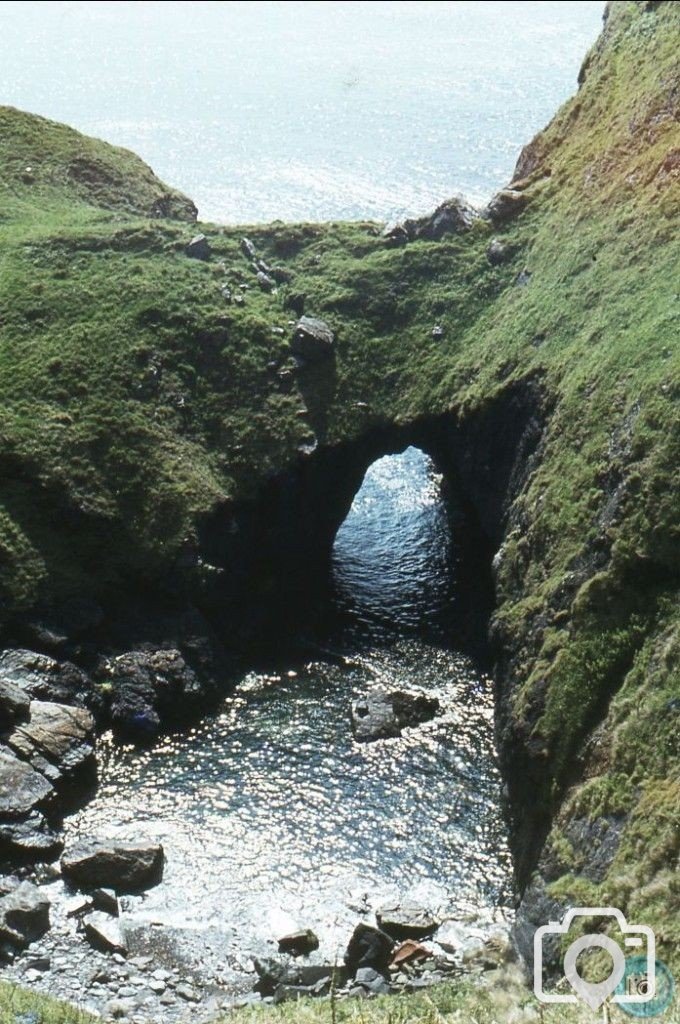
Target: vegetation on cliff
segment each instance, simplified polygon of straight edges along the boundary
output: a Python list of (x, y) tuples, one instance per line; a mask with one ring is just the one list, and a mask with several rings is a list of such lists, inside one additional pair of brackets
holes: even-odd
[[(656, 929), (661, 955), (679, 967), (680, 713), (680, 478), (678, 232), (680, 197), (680, 8), (674, 3), (621, 2), (610, 5), (604, 33), (585, 62), (578, 93), (523, 152), (513, 188), (523, 209), (503, 222), (478, 219), (466, 232), (390, 247), (375, 224), (282, 225), (247, 229), (260, 257), (284, 279), (275, 291), (261, 289), (240, 246), (243, 230), (202, 225), (213, 253), (208, 261), (187, 258), (192, 204), (160, 184), (137, 158), (16, 110), (0, 110), (0, 389), (0, 587), (4, 621), (80, 594), (105, 604), (130, 588), (160, 589), (177, 578), (197, 603), (216, 570), (196, 555), (201, 522), (217, 507), (251, 496), (316, 442), (317, 450), (359, 438), (372, 429), (448, 412), (463, 422), (514, 385), (533, 380), (541, 392), (546, 424), (530, 477), (510, 510), (506, 535), (497, 559), (497, 607), (492, 630), (504, 657), (504, 742), (524, 751), (540, 784), (533, 797), (555, 820), (526, 904), (539, 891), (559, 903), (611, 904)], [(301, 380), (289, 351), (291, 310), (304, 293), (305, 312), (324, 318), (336, 333), (336, 359)], [(488, 258), (493, 236), (505, 247), (501, 261)], [(606, 845), (611, 855), (596, 861), (592, 852)]]

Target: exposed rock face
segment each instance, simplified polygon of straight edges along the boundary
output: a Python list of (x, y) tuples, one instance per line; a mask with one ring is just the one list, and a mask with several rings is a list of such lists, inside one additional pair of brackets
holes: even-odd
[(400, 736), (402, 729), (420, 724), (433, 718), (440, 709), (438, 700), (422, 694), (412, 694), (401, 691), (388, 692), (377, 687), (365, 696), (353, 702), (351, 712), (354, 734), (357, 741), (363, 742)]
[(355, 929), (347, 947), (344, 957), (345, 964), (349, 971), (354, 975), (358, 969), (366, 967), (371, 968), (382, 974), (387, 971), (394, 946), (394, 940), (383, 931), (364, 923), (359, 923)]
[(8, 743), (12, 750), (27, 761), (53, 783), (58, 781), (64, 776), (71, 775), (91, 762), (94, 756), (94, 721), (91, 714), (85, 709), (35, 700), (30, 703), (30, 721), (18, 726), (8, 739)]
[(433, 934), (439, 926), (439, 920), (424, 908), (414, 903), (406, 901), (384, 906), (376, 912), (376, 918), (381, 929), (395, 940), (424, 938)]
[(5, 748), (0, 747), (0, 816), (18, 818), (27, 814), (43, 802), (53, 791), (53, 786), (45, 777)]
[(24, 948), (39, 938), (49, 929), (50, 923), (49, 913), (50, 907), (49, 900), (38, 887), (29, 882), (23, 882), (7, 895), (0, 899), (0, 942), (6, 942), (19, 948)]
[(116, 893), (130, 893), (143, 891), (158, 883), (162, 877), (164, 861), (163, 847), (159, 844), (90, 840), (73, 845), (62, 857), (61, 862), (63, 877), (83, 889), (105, 887), (115, 889)]
[(326, 322), (320, 319), (302, 315), (295, 326), (290, 348), (294, 354), (309, 362), (317, 362), (328, 358), (333, 354), (334, 342), (334, 334)]

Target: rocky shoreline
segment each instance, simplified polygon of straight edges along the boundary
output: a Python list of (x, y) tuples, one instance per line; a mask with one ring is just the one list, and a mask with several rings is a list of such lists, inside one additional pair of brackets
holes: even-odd
[[(98, 729), (114, 726), (123, 736), (140, 741), (158, 732), (171, 690), (176, 699), (217, 689), (213, 677), (204, 685), (177, 648), (137, 650), (100, 661), (90, 673), (69, 660), (18, 648), (0, 654), (0, 749), (2, 872), (0, 876), (0, 959), (5, 979), (75, 1004), (103, 1017), (142, 1023), (155, 1019), (181, 1020), (190, 1015), (206, 1021), (222, 1010), (249, 1003), (281, 1001), (302, 998), (365, 998), (381, 994), (416, 991), (460, 974), (498, 964), (512, 956), (508, 923), (501, 913), (475, 922), (440, 921), (423, 907), (404, 904), (376, 909), (375, 919), (359, 921), (353, 935), (346, 936), (343, 963), (327, 963), (315, 955), (319, 942), (311, 928), (271, 938), (274, 956), (257, 958), (239, 947), (237, 936), (227, 945), (224, 934), (192, 936), (144, 917), (144, 893), (162, 879), (165, 854), (160, 845), (97, 839), (65, 843), (62, 827), (64, 815), (92, 797), (97, 787), (96, 736)], [(360, 743), (397, 736), (442, 712), (438, 701), (425, 695), (375, 686), (348, 708), (347, 727)], [(115, 702), (105, 681), (115, 676)]]

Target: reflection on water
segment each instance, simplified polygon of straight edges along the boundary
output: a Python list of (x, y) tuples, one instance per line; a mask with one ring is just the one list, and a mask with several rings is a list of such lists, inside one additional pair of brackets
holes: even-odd
[[(95, 800), (70, 822), (71, 833), (160, 838), (167, 850), (165, 881), (132, 905), (137, 915), (169, 925), (223, 932), (225, 951), (272, 952), (271, 941), (294, 925), (313, 927), (322, 941), (318, 957), (335, 956), (361, 914), (393, 896), (408, 896), (458, 920), (475, 910), (508, 904), (510, 867), (504, 826), (498, 810), (500, 784), (493, 753), (491, 687), (462, 655), (408, 632), (450, 602), (449, 569), (453, 549), (433, 470), (423, 454), (412, 450), (374, 464), (336, 541), (335, 570), (339, 595), (356, 620), (327, 643), (344, 656), (283, 664), (268, 673), (249, 673), (219, 711), (188, 734), (165, 737), (149, 750), (122, 749), (106, 737), (101, 744), (101, 787)], [(397, 739), (357, 745), (350, 734), (350, 700), (378, 681), (390, 687), (419, 687), (439, 697), (445, 714)], [(365, 639), (372, 622), (381, 643)]]

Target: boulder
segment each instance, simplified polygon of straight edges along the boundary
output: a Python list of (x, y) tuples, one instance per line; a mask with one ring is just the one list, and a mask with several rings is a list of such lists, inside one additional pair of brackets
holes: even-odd
[(186, 255), (190, 258), (205, 261), (209, 260), (211, 255), (211, 248), (207, 238), (204, 234), (198, 234), (192, 238), (190, 242), (186, 245), (185, 250)]
[(21, 949), (40, 938), (50, 928), (50, 902), (43, 892), (35, 885), (29, 882), (23, 882), (0, 900), (0, 940)]
[(377, 687), (364, 696), (352, 702), (351, 711), (352, 724), (355, 738), (359, 743), (400, 736), (403, 728), (420, 724), (433, 718), (440, 709), (439, 701), (424, 694), (413, 694), (400, 691), (389, 692)]
[(90, 895), (94, 909), (100, 911), (104, 912), (115, 917), (119, 916), (120, 910), (117, 896), (115, 890), (109, 888), (99, 887), (91, 890)]
[(524, 210), (528, 202), (528, 197), (519, 190), (507, 188), (500, 191), (492, 198), (485, 211), (486, 216), (495, 224), (503, 224), (515, 218)]
[(505, 243), (495, 237), (490, 243), (486, 251), (486, 256), (489, 263), (493, 266), (501, 265), (509, 260), (513, 254), (515, 248), (508, 243)]
[(102, 705), (101, 697), (89, 676), (75, 665), (67, 661), (60, 662), (48, 656), (26, 649), (16, 648), (6, 650), (0, 654), (0, 680), (13, 683), (32, 699), (90, 708), (95, 711)]
[(30, 704), (30, 716), (28, 722), (18, 725), (7, 741), (9, 746), (53, 783), (80, 770), (92, 762), (94, 757), (94, 721), (91, 714), (85, 709), (56, 703), (34, 700)]
[(325, 321), (317, 318), (303, 316), (296, 322), (291, 343), (291, 349), (295, 355), (309, 362), (314, 362), (329, 358), (333, 354), (334, 342), (334, 336), (332, 331)]
[(356, 971), (355, 978), (355, 982), (367, 991), (375, 995), (390, 993), (390, 986), (382, 974), (371, 967), (361, 967)]
[(78, 843), (68, 849), (61, 858), (62, 873), (65, 879), (81, 888), (88, 889), (105, 887), (114, 889), (117, 894), (140, 892), (157, 884), (163, 876), (164, 854), (161, 844), (126, 842), (111, 840), (86, 840)]
[(99, 911), (95, 911), (83, 918), (83, 926), (86, 939), (93, 948), (101, 952), (125, 954), (127, 950), (127, 942), (119, 920)]
[(294, 956), (306, 955), (314, 951), (319, 948), (319, 940), (315, 933), (310, 929), (304, 929), (285, 935), (278, 940), (279, 953), (288, 953)]
[(400, 965), (409, 963), (414, 964), (419, 963), (432, 957), (433, 955), (432, 951), (414, 939), (408, 939), (400, 943), (400, 944), (394, 951), (391, 960), (391, 966), (396, 967)]
[(0, 857), (7, 856), (14, 862), (34, 863), (50, 861), (58, 857), (63, 848), (63, 839), (60, 833), (51, 828), (43, 814), (37, 810), (33, 810), (27, 816), (17, 820), (6, 818), (0, 818)]
[(0, 730), (2, 731), (17, 722), (27, 720), (29, 713), (30, 698), (21, 688), (9, 679), (0, 679)]
[(351, 937), (344, 956), (344, 963), (353, 976), (359, 968), (370, 967), (382, 974), (387, 971), (390, 961), (394, 944), (392, 938), (383, 931), (379, 929), (364, 923), (358, 923)]
[(260, 269), (256, 276), (257, 282), (261, 290), (268, 293), (273, 291), (276, 285), (276, 283), (270, 275)]
[(164, 649), (130, 651), (108, 660), (104, 668), (112, 685), (112, 695), (110, 709), (113, 725), (120, 732), (135, 736), (144, 736), (157, 732), (163, 719), (171, 719), (180, 707), (186, 712), (188, 705), (197, 703), (204, 695), (204, 688), (194, 670), (188, 665), (180, 651), (174, 648)]
[(344, 971), (330, 965), (316, 964), (298, 965), (285, 960), (272, 957), (255, 959), (254, 964), (258, 979), (254, 987), (263, 997), (273, 996), (282, 987), (298, 987), (302, 986), (310, 990), (323, 987), (332, 977), (335, 972), (337, 984), (343, 983), (346, 976)]
[(249, 260), (255, 262), (258, 260), (256, 249), (252, 241), (246, 237), (243, 237), (240, 242), (240, 248), (243, 255)]
[(28, 814), (53, 792), (53, 787), (47, 779), (28, 764), (18, 758), (8, 748), (0, 747), (0, 816), (7, 818), (20, 818)]
[(376, 918), (381, 929), (393, 938), (398, 940), (423, 938), (432, 935), (437, 929), (440, 922), (428, 911), (419, 905), (409, 901), (404, 901), (381, 907), (376, 913)]

